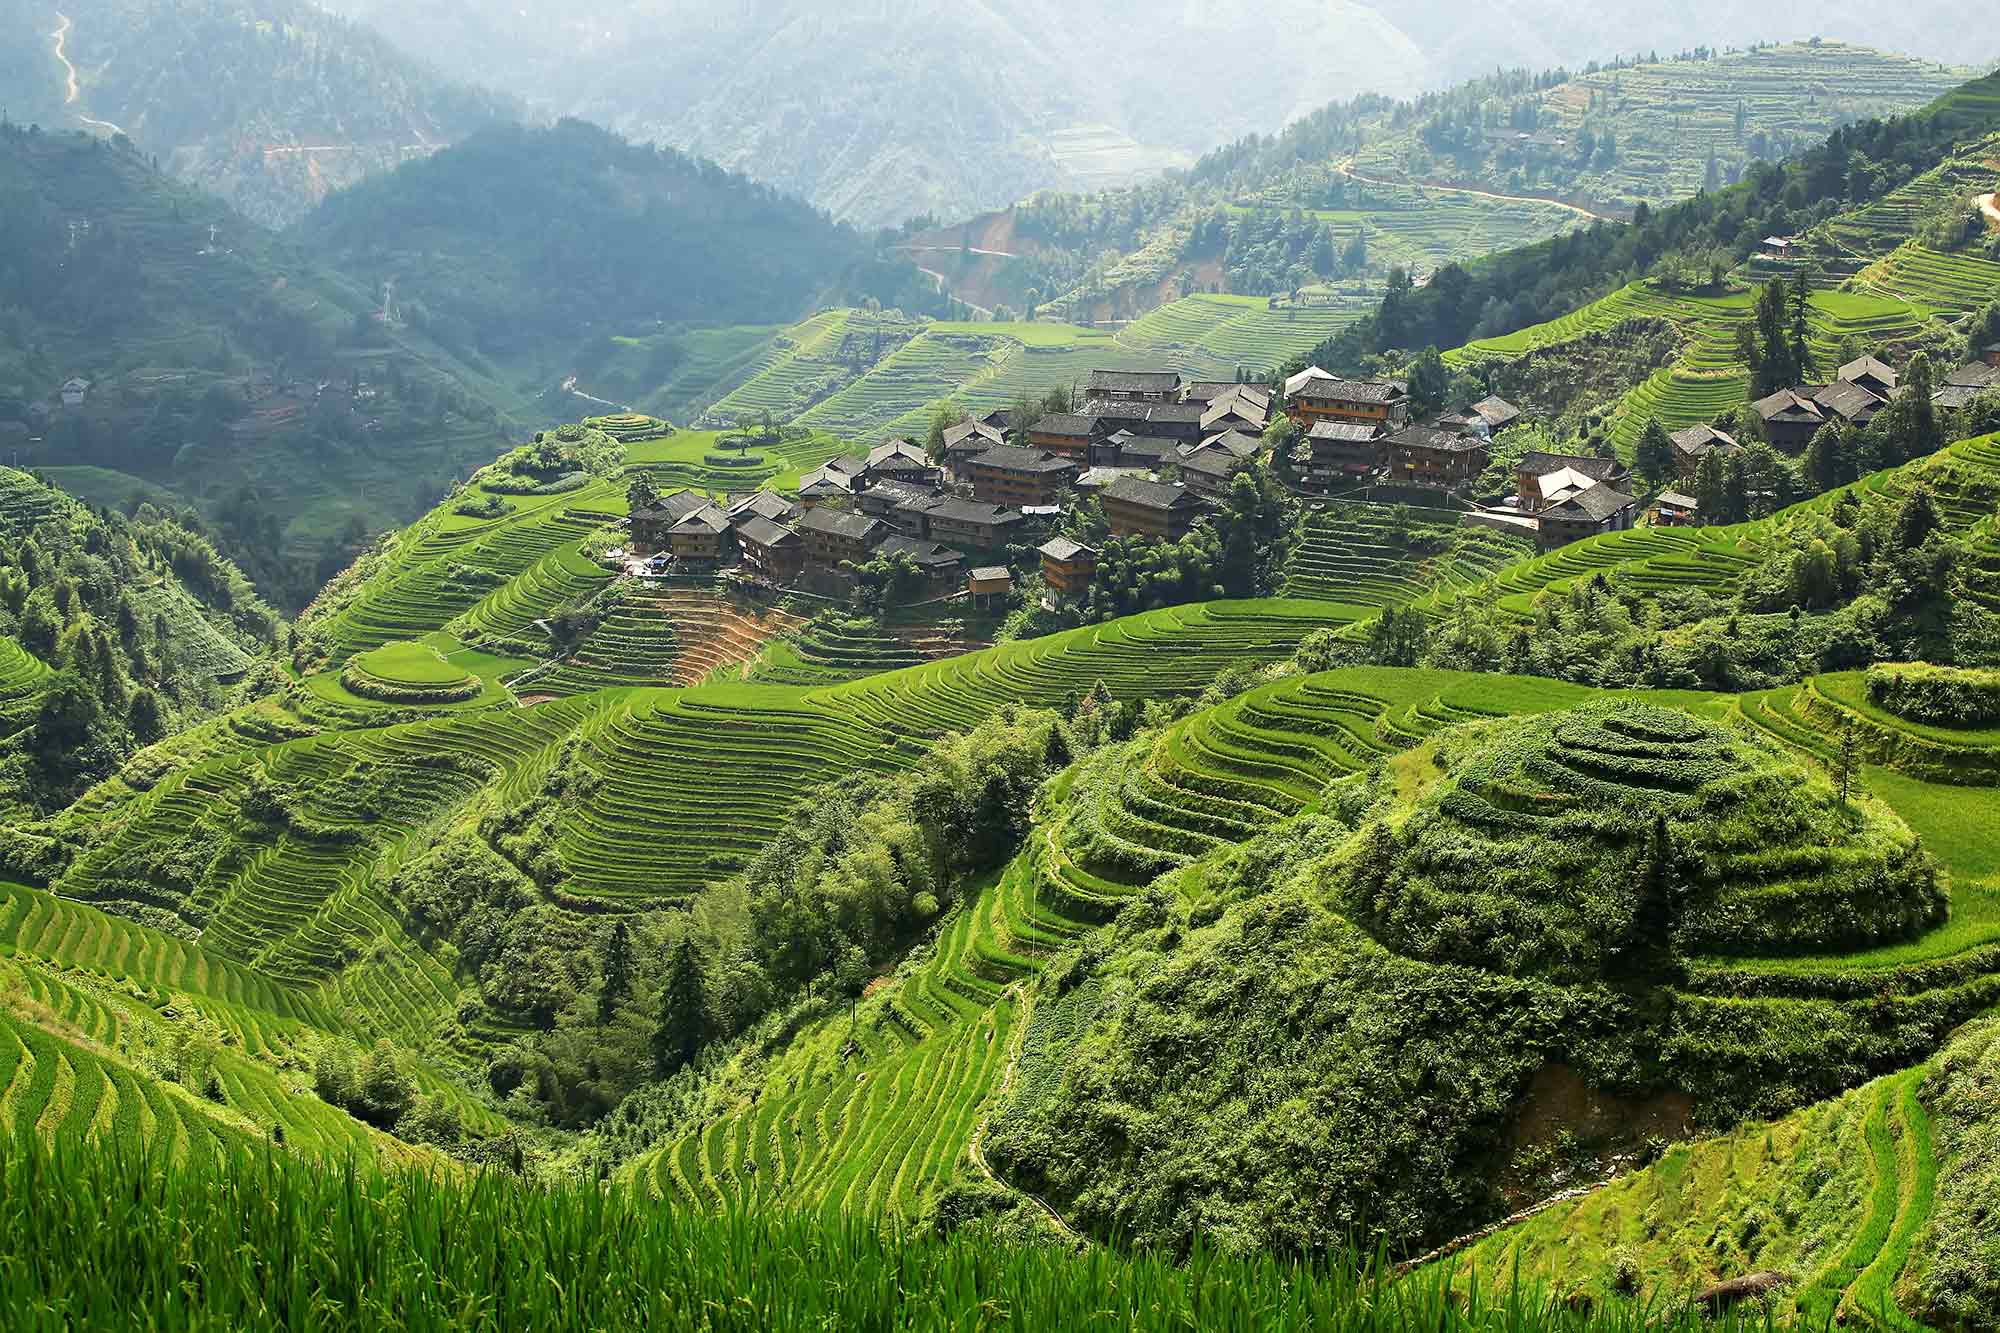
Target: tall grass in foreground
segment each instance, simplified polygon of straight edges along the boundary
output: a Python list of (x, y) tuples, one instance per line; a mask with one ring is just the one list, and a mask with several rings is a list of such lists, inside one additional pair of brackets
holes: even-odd
[(278, 1154), (172, 1165), (71, 1143), (53, 1149), (18, 1137), (0, 1145), (0, 1326), (37, 1329), (903, 1329), (1526, 1330), (1675, 1328), (1675, 1320), (1632, 1308), (1578, 1312), (1526, 1292), (1492, 1305), (1462, 1303), (1429, 1278), (1377, 1290), (1354, 1264), (1302, 1265), (1271, 1258), (1231, 1259), (1201, 1252), (1179, 1265), (1152, 1256), (1010, 1248), (969, 1233), (950, 1239), (895, 1237), (858, 1220), (779, 1214), (690, 1215), (589, 1186), (543, 1190), (503, 1175), (436, 1176), (319, 1168)]

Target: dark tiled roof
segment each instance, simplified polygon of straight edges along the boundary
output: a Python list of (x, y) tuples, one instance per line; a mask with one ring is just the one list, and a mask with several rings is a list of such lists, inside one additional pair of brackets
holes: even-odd
[(1104, 491), (1105, 498), (1148, 508), (1166, 510), (1200, 505), (1200, 498), (1181, 487), (1130, 476), (1122, 476)]
[(1481, 400), (1473, 405), (1472, 409), (1488, 422), (1490, 427), (1497, 429), (1518, 419), (1522, 414), (1519, 408), (1496, 395)]
[(1517, 473), (1533, 476), (1543, 476), (1569, 467), (1594, 481), (1603, 482), (1624, 473), (1625, 469), (1618, 460), (1589, 456), (1566, 455), (1535, 451), (1523, 456), (1516, 469)]
[(1038, 552), (1051, 560), (1061, 563), (1072, 561), (1080, 556), (1095, 557), (1097, 553), (1095, 549), (1064, 537), (1057, 537), (1039, 547)]
[(1874, 378), (1892, 389), (1898, 384), (1898, 373), (1890, 366), (1871, 355), (1865, 355), (1840, 367), (1837, 373), (1838, 381), (1851, 382), (1866, 377)]
[(1225, 449), (1239, 458), (1249, 458), (1261, 451), (1262, 441), (1259, 437), (1242, 432), (1232, 430), (1205, 439), (1200, 447), (1204, 450), (1215, 448)]
[(1394, 447), (1426, 449), (1454, 453), (1459, 453), (1487, 449), (1487, 443), (1479, 438), (1429, 427), (1409, 426), (1401, 429), (1389, 438), (1388, 443)]
[(1592, 487), (1545, 511), (1544, 515), (1575, 521), (1582, 519), (1601, 523), (1636, 502), (1635, 498), (1618, 491), (1609, 486), (1600, 484)]
[(947, 429), (943, 435), (946, 449), (952, 451), (964, 449), (975, 451), (982, 450), (992, 444), (1000, 444), (1005, 442), (1004, 432), (983, 422), (969, 421)]
[(708, 496), (692, 490), (683, 490), (672, 495), (656, 498), (640, 512), (647, 517), (662, 517), (671, 522), (677, 523), (711, 503)]
[(928, 511), (932, 518), (952, 522), (986, 524), (1002, 524), (1018, 521), (1023, 517), (1022, 511), (1008, 507), (974, 502), (952, 497), (935, 502)]
[(789, 523), (799, 515), (800, 508), (797, 503), (770, 491), (758, 491), (733, 505), (730, 511), (731, 515), (740, 519), (753, 515), (774, 523)]
[(796, 543), (801, 540), (796, 532), (760, 516), (753, 515), (739, 521), (737, 529), (739, 537), (746, 542), (761, 547), (770, 547), (785, 543)]
[(1673, 433), (1670, 438), (1683, 452), (1696, 456), (1718, 449), (1726, 453), (1738, 451), (1743, 447), (1731, 436), (1708, 425), (1696, 425)]
[(1390, 381), (1357, 381), (1336, 378), (1332, 379), (1313, 379), (1301, 386), (1293, 395), (1297, 400), (1351, 402), (1384, 405), (1397, 401), (1406, 396), (1407, 390), (1402, 384)]
[(1698, 501), (1693, 497), (1674, 491), (1667, 491), (1660, 494), (1657, 501), (1659, 505), (1674, 509), (1693, 510), (1698, 510)]
[(1823, 420), (1823, 414), (1817, 405), (1809, 398), (1790, 389), (1781, 389), (1765, 398), (1756, 401), (1752, 406), (1764, 420), (1770, 421), (1789, 416), (1797, 416), (1812, 420)]
[(1842, 382), (1821, 389), (1812, 396), (1815, 403), (1823, 409), (1850, 421), (1871, 415), (1885, 405), (1885, 399), (1857, 384)]
[(811, 511), (802, 518), (798, 526), (801, 532), (813, 531), (855, 540), (865, 540), (884, 527), (880, 521), (863, 515), (820, 507)]
[(1075, 464), (1067, 459), (1051, 455), (1041, 450), (1004, 445), (994, 447), (973, 458), (974, 465), (1012, 472), (1047, 473), (1075, 469)]
[(713, 535), (728, 531), (733, 523), (728, 514), (710, 502), (693, 511), (670, 529), (670, 534), (692, 535), (696, 534)]
[(1974, 361), (1958, 368), (1946, 376), (1945, 381), (1947, 385), (1982, 389), (2000, 387), (2000, 367), (1994, 367), (1982, 361)]
[(1100, 418), (1092, 415), (1078, 414), (1048, 414), (1039, 419), (1031, 429), (1031, 434), (1042, 434), (1070, 438), (1091, 438), (1101, 431)]
[(1180, 466), (1185, 470), (1213, 477), (1227, 477), (1244, 466), (1244, 460), (1227, 449), (1216, 446), (1201, 448), (1189, 454), (1181, 460)]
[(876, 548), (876, 555), (885, 557), (902, 554), (921, 566), (943, 566), (962, 563), (963, 557), (960, 552), (939, 542), (920, 540), (902, 536), (895, 536), (887, 539)]
[(1012, 579), (1011, 570), (1005, 566), (986, 566), (972, 569), (967, 576), (970, 580), (984, 582), (1005, 580), (1011, 583)]
[(1093, 392), (1172, 392), (1178, 390), (1180, 383), (1179, 375), (1174, 372), (1157, 372), (1094, 370), (1090, 376), (1089, 389)]
[(1320, 421), (1313, 424), (1306, 436), (1307, 440), (1357, 444), (1373, 442), (1380, 437), (1380, 428), (1374, 424), (1325, 421)]
[(900, 439), (891, 441), (870, 452), (865, 464), (870, 470), (892, 464), (907, 464), (912, 467), (925, 468), (932, 466), (931, 461), (926, 453), (912, 442)]

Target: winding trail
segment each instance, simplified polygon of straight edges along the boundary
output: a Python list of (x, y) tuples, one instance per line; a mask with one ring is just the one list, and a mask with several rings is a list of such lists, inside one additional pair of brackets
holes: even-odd
[(995, 312), (990, 308), (979, 305), (955, 294), (951, 289), (945, 274), (917, 265), (917, 271), (933, 280), (937, 286), (941, 294), (965, 306), (975, 314), (989, 320), (993, 318)]
[[(80, 86), (76, 68), (66, 55), (67, 37), (73, 26), (71, 18), (57, 11), (60, 26), (52, 35), (54, 56), (62, 65), (65, 71), (65, 105), (74, 107), (80, 97)], [(73, 112), (84, 125), (123, 135), (125, 131), (114, 123), (93, 118), (79, 111)]]
[(1089, 1240), (1068, 1224), (1056, 1209), (1040, 1196), (1003, 1180), (991, 1167), (984, 1154), (983, 1142), (993, 1115), (993, 1109), (1003, 1102), (1013, 1082), (1024, 1047), (1033, 1005), (1032, 996), (1021, 990), (1018, 983), (1007, 991), (1020, 1001), (1021, 1007), (1010, 1042), (1009, 1059), (1000, 1085), (978, 1123), (968, 1145), (968, 1155), (981, 1172), (994, 1183), (1033, 1202), (1058, 1231), (1078, 1249), (1087, 1247)]
[(1355, 181), (1389, 187), (1420, 188), (1459, 194), (1501, 202), (1514, 202), (1545, 205), (1561, 209), (1594, 221), (1616, 222), (1620, 220), (1566, 201), (1538, 196), (1511, 195), (1445, 183), (1419, 180), (1376, 178), (1354, 171), (1351, 157), (1335, 165), (1335, 170)]

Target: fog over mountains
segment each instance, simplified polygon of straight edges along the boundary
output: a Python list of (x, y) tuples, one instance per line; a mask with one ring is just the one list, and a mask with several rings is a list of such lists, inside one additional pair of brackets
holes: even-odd
[(1504, 66), (1553, 67), (1655, 50), (1826, 36), (1965, 63), (2000, 51), (2000, 38), (1980, 37), (1991, 50), (1968, 50), (1962, 12), (1940, 0), (1915, 0), (1892, 10), (1854, 0), (1700, 0), (1674, 7), (1572, 0), (1185, 0), (1172, 4), (1109, 0), (1079, 5), (1043, 0), (876, 0), (828, 5), (795, 0), (518, 0), (503, 7), (466, 0), (325, 0), (463, 79), (503, 85), (541, 110), (580, 115), (703, 154), (790, 190), (858, 224), (893, 223), (922, 212), (949, 219), (1010, 202), (1036, 189), (1120, 183), (1252, 132), (1267, 133), (1322, 103), (1372, 91), (1405, 96)]

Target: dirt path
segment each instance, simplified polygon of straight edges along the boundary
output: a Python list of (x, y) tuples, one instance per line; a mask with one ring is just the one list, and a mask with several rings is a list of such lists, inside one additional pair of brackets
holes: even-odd
[(1070, 1226), (1048, 1202), (1040, 1196), (1012, 1185), (1000, 1178), (987, 1161), (982, 1147), (993, 1113), (993, 1108), (1003, 1103), (1016, 1074), (1032, 1012), (1032, 997), (1019, 990), (1018, 984), (1008, 989), (1022, 1004), (1010, 1045), (1009, 1057), (1001, 1085), (995, 1093), (987, 1111), (981, 1117), (968, 1146), (968, 1154), (978, 1169), (993, 1182), (1032, 1201), (1057, 1230), (1076, 1247), (1083, 1248), (1088, 1244), (1087, 1238)]
[[(54, 56), (62, 65), (65, 71), (65, 105), (72, 106), (79, 101), (80, 91), (78, 75), (75, 67), (66, 54), (66, 42), (73, 25), (71, 20), (67, 15), (57, 12), (60, 25), (52, 35)], [(124, 134), (123, 129), (114, 123), (95, 119), (80, 112), (73, 112), (84, 125), (105, 130), (115, 134)]]
[(966, 307), (975, 314), (989, 320), (993, 318), (994, 313), (992, 309), (979, 305), (953, 293), (946, 277), (942, 273), (917, 265), (918, 271), (933, 280), (942, 294)]
[(1614, 222), (1619, 220), (1564, 201), (1535, 196), (1517, 196), (1454, 185), (1422, 181), (1385, 179), (1366, 176), (1352, 169), (1353, 158), (1349, 158), (1336, 165), (1335, 170), (1358, 182), (1389, 187), (1423, 188), (1459, 194), (1501, 202), (1515, 202), (1545, 205), (1565, 210), (1584, 218), (1596, 221)]
[(1005, 258), (1017, 258), (1022, 257), (1015, 253), (984, 248), (941, 245), (918, 246), (912, 245), (904, 245), (897, 248), (912, 252), (950, 252), (967, 253), (983, 256)]

